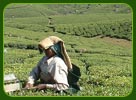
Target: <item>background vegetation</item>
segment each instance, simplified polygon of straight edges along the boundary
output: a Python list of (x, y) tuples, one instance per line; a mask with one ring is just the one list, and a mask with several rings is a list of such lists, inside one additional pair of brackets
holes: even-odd
[[(25, 90), (18, 91), (10, 93), (7, 95), (16, 96), (78, 96), (126, 96), (130, 94), (132, 90), (132, 53), (132, 14), (131, 9), (128, 5), (124, 4), (10, 4), (5, 8), (4, 15), (4, 74), (14, 73), (19, 80), (22, 81), (22, 85), (24, 85), (23, 81), (27, 80), (29, 73), (33, 67), (37, 64), (39, 60), (43, 55), (40, 55), (37, 49), (37, 45), (39, 41), (48, 36), (53, 35), (57, 36), (63, 39), (65, 43), (67, 51), (73, 63), (80, 67), (81, 73), (82, 75), (78, 83), (82, 89), (78, 93), (72, 94), (59, 94), (49, 90), (45, 92), (41, 91)], [(51, 21), (51, 23), (48, 22)]]

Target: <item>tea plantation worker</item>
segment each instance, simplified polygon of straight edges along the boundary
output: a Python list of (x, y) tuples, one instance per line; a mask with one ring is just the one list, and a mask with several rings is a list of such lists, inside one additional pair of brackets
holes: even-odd
[[(65, 46), (63, 40), (55, 36), (50, 36), (46, 38), (39, 42), (38, 47), (40, 52), (44, 52), (46, 54), (43, 57), (39, 62), (36, 67), (33, 68), (29, 75), (28, 80), (26, 84), (25, 88), (30, 89), (34, 87), (35, 87), (39, 90), (44, 89), (52, 89), (58, 91), (65, 90), (69, 88), (68, 79), (67, 80), (68, 70), (72, 69), (72, 65), (69, 57), (66, 51)], [(36, 85), (36, 83), (40, 78), (40, 84)]]

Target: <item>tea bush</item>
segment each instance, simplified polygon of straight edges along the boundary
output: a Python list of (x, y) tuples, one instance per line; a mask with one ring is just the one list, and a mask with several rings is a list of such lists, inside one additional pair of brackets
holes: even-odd
[[(75, 94), (59, 94), (52, 91), (48, 90), (45, 92), (40, 91), (26, 90), (16, 91), (8, 95), (15, 96), (125, 96), (129, 94), (131, 92), (132, 88), (132, 51), (131, 53), (132, 48), (131, 47), (121, 46), (117, 44), (113, 44), (104, 40), (104, 38), (94, 37), (96, 38), (87, 38), (79, 36), (74, 36), (65, 34), (53, 33), (49, 33), (44, 35), (45, 37), (49, 35), (54, 35), (58, 36), (64, 40), (66, 47), (67, 50), (72, 62), (73, 63), (80, 67), (81, 75), (81, 77), (78, 83), (80, 85), (81, 89), (82, 90)], [(22, 81), (22, 85), (24, 85), (25, 80), (26, 81), (30, 71), (36, 65), (43, 55), (39, 54), (38, 50), (24, 48), (18, 49), (21, 47), (10, 47), (8, 46), (4, 48), (8, 51), (4, 54), (4, 74), (13, 73)], [(16, 44), (22, 44), (27, 47), (27, 45), (31, 43), (29, 39), (24, 38), (28, 36), (30, 36), (29, 31), (21, 30), (16, 30), (13, 28), (14, 32), (13, 34), (11, 33), (10, 32), (11, 36), (15, 35), (20, 37), (22, 32), (23, 31), (23, 33), (21, 39), (10, 37), (10, 39), (6, 33), (4, 43), (5, 44), (11, 43)], [(43, 39), (43, 35), (42, 33), (37, 35), (39, 35), (38, 40), (32, 35), (37, 33), (36, 32), (31, 32), (31, 37), (30, 37), (33, 44), (37, 45), (39, 40)], [(12, 30), (12, 27), (8, 29)], [(7, 33), (8, 31), (4, 32)]]
[[(132, 81), (133, 79), (132, 72), (132, 56), (133, 58), (132, 49), (132, 22), (130, 14), (90, 14), (92, 15), (86, 14), (88, 15), (81, 15), (55, 16), (51, 16), (54, 20), (54, 24), (50, 26), (51, 25), (47, 25), (48, 21), (47, 17), (36, 17), (14, 18), (6, 18), (4, 22), (4, 56), (3, 60), (4, 64), (3, 69), (4, 74), (14, 73), (21, 82), (22, 86), (24, 86), (30, 71), (36, 65), (43, 55), (44, 54), (40, 55), (38, 51), (37, 45), (39, 41), (51, 35), (57, 36), (63, 39), (66, 46), (66, 49), (70, 57), (72, 62), (80, 68), (81, 73), (81, 77), (78, 83), (81, 89), (80, 91), (74, 94), (69, 94), (61, 93), (63, 94), (56, 93), (50, 90), (44, 91), (46, 92), (41, 91), (29, 90), (22, 90), (9, 93), (8, 95), (13, 96), (126, 96), (130, 94), (132, 90), (133, 85)], [(110, 36), (112, 38), (106, 38)], [(120, 39), (114, 39), (116, 38), (122, 38)]]

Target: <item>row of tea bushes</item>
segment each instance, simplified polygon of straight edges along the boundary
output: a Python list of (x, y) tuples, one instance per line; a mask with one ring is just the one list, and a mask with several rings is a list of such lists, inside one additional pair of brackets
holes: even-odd
[(104, 36), (114, 37), (119, 38), (130, 40), (132, 40), (132, 21), (130, 20), (124, 20), (120, 21), (113, 21), (115, 22), (109, 21), (101, 22), (93, 23), (77, 24), (66, 24), (68, 25), (64, 24), (61, 24), (56, 26), (56, 31), (60, 33), (74, 35), (79, 36), (90, 37), (94, 37), (99, 35)]

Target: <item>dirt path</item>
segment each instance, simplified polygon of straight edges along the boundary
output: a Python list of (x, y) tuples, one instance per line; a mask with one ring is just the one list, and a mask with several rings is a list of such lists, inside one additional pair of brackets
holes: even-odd
[(119, 39), (107, 37), (102, 37), (104, 38), (96, 37), (99, 38), (106, 42), (114, 44), (125, 47), (131, 48), (132, 46), (132, 41), (130, 41), (123, 39)]

